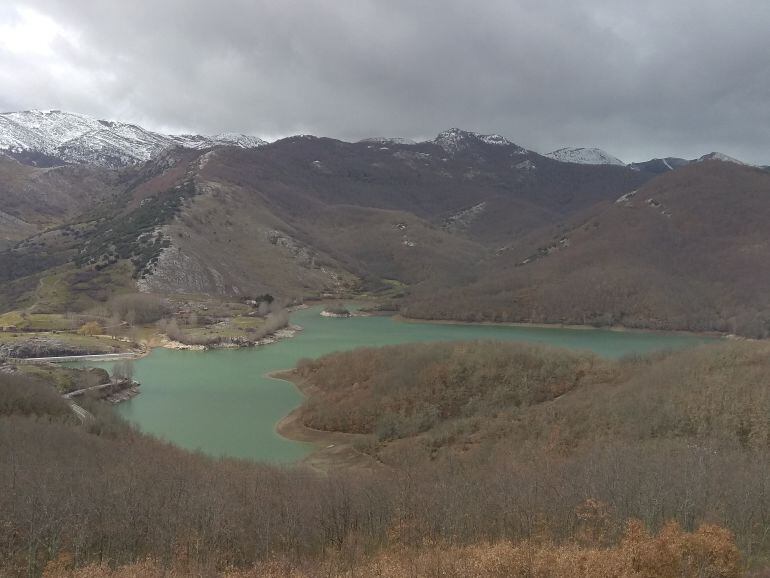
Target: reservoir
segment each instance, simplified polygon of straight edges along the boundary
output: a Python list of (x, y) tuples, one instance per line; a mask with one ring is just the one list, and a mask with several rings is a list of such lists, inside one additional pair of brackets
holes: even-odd
[[(302, 402), (302, 396), (290, 383), (266, 377), (267, 373), (294, 367), (302, 357), (314, 358), (331, 352), (365, 346), (377, 346), (410, 342), (471, 340), (527, 341), (592, 351), (602, 356), (614, 358), (629, 354), (640, 354), (663, 349), (689, 347), (708, 342), (715, 338), (681, 334), (583, 329), (403, 322), (389, 317), (324, 318), (320, 316), (321, 306), (293, 312), (291, 322), (305, 328), (296, 337), (273, 344), (255, 348), (190, 351), (155, 349), (147, 356), (134, 362), (135, 379), (141, 383), (141, 395), (117, 406), (119, 412), (145, 432), (191, 450), (199, 450), (207, 454), (283, 463), (300, 460), (314, 449), (312, 445), (288, 440), (275, 433), (275, 424)], [(108, 369), (111, 364), (98, 364)]]

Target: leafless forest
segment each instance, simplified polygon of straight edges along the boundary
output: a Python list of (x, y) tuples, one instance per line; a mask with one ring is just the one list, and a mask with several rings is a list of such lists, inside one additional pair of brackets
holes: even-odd
[[(739, 576), (747, 564), (760, 568), (768, 552), (766, 530), (770, 516), (766, 376), (766, 344), (732, 344), (610, 363), (587, 355), (519, 345), (469, 343), (366, 349), (303, 363), (298, 372), (318, 390), (306, 409), (309, 423), (364, 433), (359, 447), (382, 463), (372, 470), (321, 473), (302, 467), (280, 468), (189, 453), (135, 432), (97, 402), (83, 402), (96, 418), (83, 426), (47, 384), (0, 373), (0, 485), (8, 490), (0, 493), (0, 564), (9, 575), (58, 575), (97, 576), (117, 568), (115, 575), (210, 574), (217, 571), (237, 575), (458, 575), (532, 575), (537, 568), (552, 568), (551, 576), (564, 576), (582, 559), (585, 576), (625, 568), (630, 576), (693, 576)], [(352, 413), (344, 404), (326, 403), (347, 391), (361, 409), (344, 423), (338, 414)], [(440, 559), (456, 573), (441, 574)], [(403, 377), (420, 364), (411, 383)]]

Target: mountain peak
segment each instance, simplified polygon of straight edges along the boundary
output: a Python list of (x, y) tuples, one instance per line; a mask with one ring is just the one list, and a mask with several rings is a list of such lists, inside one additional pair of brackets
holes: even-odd
[(438, 134), (434, 141), (428, 141), (441, 147), (446, 151), (450, 153), (454, 153), (467, 148), (473, 143), (483, 143), (488, 145), (501, 146), (517, 146), (504, 137), (498, 134), (481, 134), (464, 130), (457, 128), (451, 128)]
[(178, 146), (201, 149), (219, 145), (238, 146), (244, 148), (251, 148), (264, 145), (265, 141), (252, 136), (229, 133), (225, 133), (214, 136), (188, 135), (166, 135), (147, 130), (137, 125), (115, 121), (101, 120), (81, 114), (57, 110), (29, 110), (0, 114), (0, 150), (23, 159), (38, 158), (47, 166), (56, 164), (79, 163), (115, 168), (149, 160), (167, 149)]
[(699, 157), (695, 162), (702, 162), (706, 161), (713, 160), (724, 162), (728, 162), (740, 165), (746, 165), (746, 163), (720, 152), (715, 151)]
[(562, 162), (566, 162), (578, 164), (626, 166), (624, 162), (601, 149), (597, 148), (569, 147), (564, 147), (546, 154), (543, 156)]

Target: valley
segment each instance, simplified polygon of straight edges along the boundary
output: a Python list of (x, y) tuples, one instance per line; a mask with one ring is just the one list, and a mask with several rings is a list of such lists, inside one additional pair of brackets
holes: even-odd
[[(714, 342), (698, 347), (699, 338), (646, 333), (401, 323), (384, 317), (323, 318), (316, 308), (299, 311), (294, 320), (307, 326), (300, 337), (265, 348), (198, 352), (156, 351), (135, 363), (144, 393), (118, 407), (148, 433), (141, 433), (87, 396), (80, 404), (95, 417), (82, 425), (44, 380), (0, 372), (0, 439), (1, 481), (15, 491), (0, 494), (0, 503), (13, 529), (24, 519), (36, 521), (31, 531), (2, 532), (1, 567), (55, 575), (159, 575), (170, 567), (180, 574), (218, 566), (222, 575), (315, 575), (320, 566), (332, 575), (344, 575), (352, 564), (363, 573), (387, 567), (389, 577), (429, 566), (425, 555), (448, 560), (446, 574), (486, 576), (496, 568), (549, 571), (580, 562), (580, 576), (591, 576), (606, 567), (666, 572), (672, 567), (729, 577), (741, 575), (748, 564), (760, 568), (768, 552), (761, 527), (752, 522), (769, 508), (764, 498), (745, 503), (747, 492), (759, 497), (767, 474), (765, 401), (766, 344)], [(266, 462), (231, 459), (235, 431), (265, 459), (280, 437), (264, 425), (302, 400), (286, 381), (259, 378), (265, 368), (297, 362), (295, 375), (309, 396), (295, 415), (304, 424), (324, 432), (324, 448), (303, 465), (275, 467), (269, 463), (301, 458), (318, 446), (290, 441)], [(206, 431), (204, 452), (179, 449)], [(419, 343), (402, 344), (405, 324)], [(71, 492), (71, 485), (85, 480), (89, 491)], [(583, 346), (583, 351), (556, 348), (553, 344)], [(124, 559), (115, 569), (99, 560)], [(685, 346), (678, 351), (654, 352), (664, 346)], [(195, 553), (190, 557), (177, 553), (180, 546)], [(299, 352), (317, 358), (294, 361)], [(300, 344), (293, 354), (280, 349)]]
[[(587, 577), (604, 568), (668, 578), (655, 564), (730, 578), (770, 560), (762, 519), (767, 513), (766, 342), (770, 329), (765, 223), (770, 216), (770, 173), (715, 152), (692, 161), (670, 157), (629, 164), (598, 148), (565, 147), (542, 156), (497, 135), (450, 129), (425, 142), (377, 138), (352, 142), (300, 134), (269, 143), (247, 137), (176, 137), (66, 113), (0, 115), (0, 292), (0, 465), (0, 481), (16, 488), (0, 504), (14, 518), (1, 528), (0, 564), (37, 576), (204, 574), (316, 576), (372, 572), (401, 577), (436, 556), (455, 560), (445, 575), (489, 575), (489, 551), (527, 575), (581, 559)], [(106, 375), (129, 372), (140, 385), (113, 408), (98, 399)], [(18, 359), (94, 354), (133, 356), (131, 364), (87, 360), (63, 364), (15, 363)], [(76, 416), (60, 395), (82, 389)], [(87, 493), (67, 492), (85, 478)]]
[[(764, 226), (769, 207), (770, 174), (761, 169), (718, 161), (706, 161), (670, 172), (611, 202), (607, 201), (560, 224), (523, 237), (517, 244), (497, 255), (495, 270), (464, 286), (415, 290), (402, 309), (402, 314), (419, 318), (606, 325), (675, 330), (716, 331), (760, 338), (768, 336), (766, 292), (760, 289), (768, 284), (768, 268), (761, 251), (769, 242)], [(466, 306), (471, 300), (478, 305), (474, 311)]]
[(13, 0), (0, 9), (0, 578), (770, 578), (770, 65), (770, 4), (651, 0), (647, 2), (489, 0), (294, 2)]
[[(276, 424), (298, 405), (303, 399), (293, 387), (269, 377), (270, 373), (295, 367), (301, 359), (366, 346), (376, 346), (412, 342), (484, 340), (545, 343), (555, 346), (593, 351), (603, 356), (613, 358), (711, 342), (713, 338), (695, 336), (594, 330), (548, 329), (474, 325), (444, 325), (400, 322), (388, 317), (323, 318), (320, 306), (293, 312), (290, 322), (304, 329), (291, 339), (257, 349), (232, 349), (191, 352), (156, 349), (149, 355), (134, 362), (135, 377), (142, 385), (142, 394), (117, 408), (119, 413), (142, 430), (185, 448), (202, 451), (210, 455), (243, 458), (269, 462), (292, 462), (307, 456), (316, 446), (288, 441), (275, 432)], [(104, 363), (96, 366), (109, 369), (112, 364)]]
[(272, 294), (284, 305), (320, 298), (375, 298), (386, 308), (416, 319), (567, 324), (731, 333), (749, 337), (766, 336), (770, 312), (760, 290), (767, 272), (761, 249), (768, 242), (760, 226), (770, 210), (764, 191), (770, 190), (770, 173), (716, 153), (691, 161), (668, 159), (663, 173), (655, 162), (626, 165), (601, 150), (579, 149), (544, 156), (521, 147), (500, 136), (450, 129), (423, 143), (383, 139), (352, 143), (304, 135), (256, 145), (160, 149), (147, 162), (116, 167), (72, 163), (51, 168), (32, 167), (0, 154), (0, 188), (4, 198), (0, 228), (0, 310), (43, 313), (86, 313), (121, 293), (186, 294), (237, 302), (250, 294)]

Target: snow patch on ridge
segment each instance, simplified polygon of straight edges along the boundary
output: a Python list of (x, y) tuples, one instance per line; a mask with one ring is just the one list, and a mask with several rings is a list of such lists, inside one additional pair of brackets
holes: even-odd
[(619, 197), (615, 202), (617, 204), (630, 204), (630, 200), (636, 195), (638, 191), (634, 190), (632, 191), (624, 194)]
[(150, 131), (133, 124), (96, 119), (85, 115), (54, 110), (31, 110), (0, 114), (0, 150), (18, 154), (28, 152), (38, 153), (62, 160), (66, 163), (83, 163), (115, 168), (152, 159), (165, 150), (178, 146), (200, 149), (221, 145), (238, 146), (244, 148), (254, 148), (268, 143), (256, 137), (231, 133), (224, 133), (213, 136), (191, 135), (166, 135)]
[(625, 166), (624, 162), (599, 148), (564, 147), (543, 155), (549, 158), (562, 162), (566, 162), (580, 164)]
[(715, 160), (723, 162), (728, 162), (740, 165), (747, 166), (747, 164), (739, 160), (720, 152), (712, 152), (698, 158), (695, 162), (702, 162), (711, 160)]
[(480, 143), (495, 146), (506, 146), (515, 147), (515, 152), (519, 154), (525, 154), (526, 150), (516, 145), (501, 135), (495, 134), (485, 135), (459, 129), (460, 128), (453, 128), (442, 132), (432, 141), (427, 142), (438, 145), (448, 153), (453, 154), (466, 149), (475, 143)]

